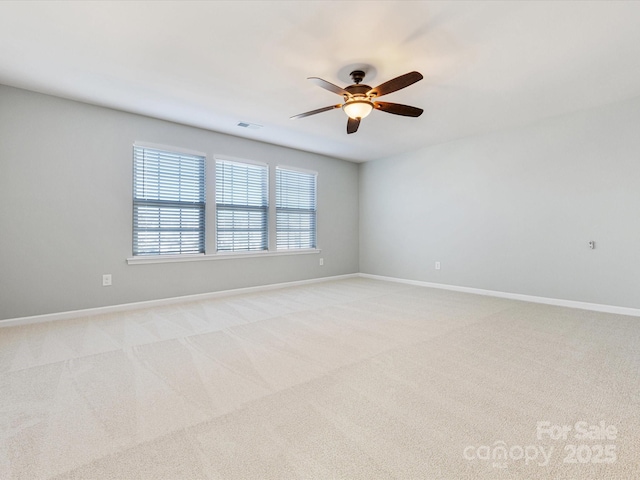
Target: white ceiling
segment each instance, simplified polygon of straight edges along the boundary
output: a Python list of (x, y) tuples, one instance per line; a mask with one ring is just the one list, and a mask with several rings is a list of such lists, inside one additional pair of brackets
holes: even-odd
[[(489, 131), (527, 124), (545, 118), (640, 95), (640, 2), (444, 1), (373, 1), (49, 2), (1, 1), (0, 6), (0, 83), (355, 161), (365, 161)], [(292, 115), (341, 102), (341, 98), (305, 80), (313, 75), (346, 87), (346, 66), (362, 63), (375, 67), (375, 78), (364, 78), (371, 87), (415, 69), (426, 78), (410, 87), (387, 96), (382, 100), (418, 106), (426, 111), (420, 118), (406, 118), (375, 111), (363, 121), (357, 134), (346, 135), (346, 115), (339, 109), (292, 121)], [(236, 126), (239, 121), (264, 125), (259, 131)]]

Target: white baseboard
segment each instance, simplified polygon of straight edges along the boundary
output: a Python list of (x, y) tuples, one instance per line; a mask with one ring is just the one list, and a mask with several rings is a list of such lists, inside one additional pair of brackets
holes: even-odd
[(335, 280), (358, 277), (420, 286), (522, 301), (587, 310), (601, 312), (640, 317), (640, 309), (567, 300), (466, 287), (413, 280), (362, 273), (356, 273), (312, 279), (227, 290), (191, 295), (167, 298), (79, 310), (0, 320), (0, 328), (14, 326), (99, 315), (136, 309), (147, 308), (169, 305), (184, 302), (204, 300), (220, 297), (266, 291), (295, 286), (312, 284)]
[(220, 297), (265, 291), (342, 279), (359, 277), (358, 273), (349, 274), (273, 284), (264, 285), (226, 290), (206, 293), (160, 299), (108, 306), (48, 314), (0, 320), (0, 327), (15, 326), (59, 320), (64, 320), (144, 308), (163, 306), (184, 302), (204, 300)]
[(535, 296), (475, 288), (404, 279), (370, 274), (360, 273), (359, 277), (426, 287), (496, 297), (550, 305), (594, 311), (632, 316), (640, 317), (640, 309), (591, 303)]

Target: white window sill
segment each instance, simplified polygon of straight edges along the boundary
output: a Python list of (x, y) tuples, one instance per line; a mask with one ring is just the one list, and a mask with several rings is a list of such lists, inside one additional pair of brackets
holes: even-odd
[(165, 255), (156, 255), (136, 256), (127, 258), (128, 265), (144, 264), (167, 263), (183, 262), (221, 260), (267, 257), (276, 256), (315, 254), (321, 253), (321, 249), (301, 249), (299, 250), (284, 250), (272, 251), (250, 252), (228, 252), (212, 254)]

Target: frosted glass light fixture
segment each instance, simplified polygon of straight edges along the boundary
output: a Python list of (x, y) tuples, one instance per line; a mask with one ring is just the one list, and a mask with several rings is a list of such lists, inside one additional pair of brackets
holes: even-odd
[(374, 107), (373, 103), (371, 101), (364, 99), (359, 99), (355, 98), (357, 99), (348, 100), (342, 107), (344, 111), (350, 118), (355, 119), (359, 118), (360, 119), (364, 118), (370, 114)]

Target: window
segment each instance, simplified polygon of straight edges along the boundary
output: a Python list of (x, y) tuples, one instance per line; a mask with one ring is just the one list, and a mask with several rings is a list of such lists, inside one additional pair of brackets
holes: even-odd
[(268, 249), (268, 166), (263, 164), (256, 164), (223, 160), (216, 160), (216, 207), (217, 251), (252, 251)]
[(205, 157), (191, 154), (177, 153), (134, 145), (133, 256), (175, 254), (202, 254), (205, 250)]
[(276, 167), (276, 249), (307, 249), (316, 248), (316, 184), (317, 174)]
[[(265, 163), (229, 158), (215, 157), (215, 165), (207, 164), (206, 154), (150, 144), (135, 143), (133, 149), (133, 257), (126, 260), (131, 264), (208, 260), (231, 258), (229, 254), (246, 252), (250, 254), (285, 255), (293, 253), (314, 253), (317, 246), (316, 221), (317, 173), (288, 167), (271, 167)], [(205, 197), (215, 197), (216, 211), (206, 212)], [(215, 181), (205, 182), (206, 171), (213, 177), (215, 168)], [(275, 202), (277, 208), (269, 210), (270, 202)]]

